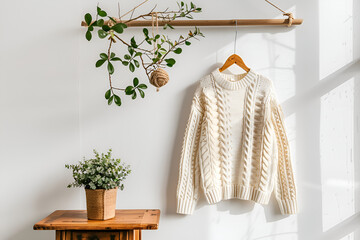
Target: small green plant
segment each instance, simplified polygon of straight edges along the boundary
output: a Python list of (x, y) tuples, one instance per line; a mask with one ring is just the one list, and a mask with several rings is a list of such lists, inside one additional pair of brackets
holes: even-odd
[(87, 189), (113, 189), (119, 187), (122, 191), (124, 188), (124, 184), (122, 183), (131, 172), (129, 165), (124, 165), (120, 159), (113, 159), (111, 156), (112, 149), (109, 149), (106, 154), (102, 153), (101, 155), (94, 149), (95, 158), (87, 160), (84, 159), (77, 164), (66, 164), (65, 168), (72, 170), (73, 174), (74, 182), (69, 184), (67, 187), (69, 188), (74, 187), (84, 187)]

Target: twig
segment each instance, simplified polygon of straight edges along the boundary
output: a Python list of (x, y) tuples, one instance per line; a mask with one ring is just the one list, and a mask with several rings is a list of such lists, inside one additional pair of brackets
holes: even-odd
[(120, 6), (120, 2), (118, 2), (118, 14), (120, 22), (121, 20), (120, 12), (121, 12)]
[(119, 17), (120, 19), (127, 15), (128, 14), (133, 11), (137, 8), (139, 7), (148, 1), (149, 0), (146, 0), (144, 1), (138, 5), (136, 6), (131, 10)]
[(130, 20), (132, 18), (135, 11), (135, 7), (131, 13)]
[[(112, 85), (112, 80), (110, 72), (109, 75), (109, 82), (111, 91), (114, 96), (114, 91), (113, 91), (114, 89), (117, 90), (125, 91), (125, 89), (114, 87)], [(111, 49), (113, 40), (114, 39), (110, 38), (110, 42), (108, 50), (108, 61), (110, 62)]]
[[(113, 40), (111, 39), (113, 38), (110, 38), (110, 42), (108, 50), (108, 61), (110, 64), (110, 52)], [(110, 87), (112, 94), (114, 94), (113, 89), (111, 75), (109, 72), (109, 81)]]
[[(115, 37), (121, 41), (121, 42), (129, 47), (132, 47), (132, 46), (123, 40), (118, 36), (115, 34), (114, 35)], [(136, 47), (138, 48), (134, 48), (134, 47), (132, 48), (147, 52), (151, 52), (151, 51), (144, 49)]]

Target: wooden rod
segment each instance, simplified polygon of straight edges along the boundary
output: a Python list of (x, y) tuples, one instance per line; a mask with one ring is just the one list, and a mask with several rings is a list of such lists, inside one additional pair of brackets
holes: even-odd
[[(158, 21), (159, 26), (162, 26), (169, 22), (173, 26), (235, 26), (237, 21), (237, 26), (269, 26), (288, 25), (288, 19), (231, 19), (227, 20), (174, 20), (170, 22), (168, 21)], [(126, 23), (127, 26), (131, 27), (135, 27), (152, 26), (152, 20), (137, 20)], [(301, 25), (304, 19), (293, 19), (292, 25)], [(88, 26), (83, 20), (80, 26)], [(124, 21), (116, 21), (119, 23)], [(105, 21), (106, 25), (108, 21)]]

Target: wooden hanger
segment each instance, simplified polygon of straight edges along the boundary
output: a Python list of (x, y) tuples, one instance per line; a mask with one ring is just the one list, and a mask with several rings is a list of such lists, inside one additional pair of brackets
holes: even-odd
[(250, 70), (250, 68), (246, 66), (246, 65), (242, 59), (241, 57), (236, 54), (233, 54), (228, 58), (224, 64), (219, 70), (221, 72), (222, 72), (232, 65), (235, 64), (242, 68), (243, 69), (247, 72), (251, 71)]
[(235, 22), (235, 33), (234, 50), (234, 54), (233, 54), (229, 57), (228, 58), (224, 64), (219, 70), (221, 72), (222, 72), (232, 65), (235, 64), (237, 65), (247, 72), (251, 71), (250, 70), (250, 68), (246, 66), (246, 65), (242, 59), (241, 57), (236, 54), (236, 50), (237, 34), (237, 19)]

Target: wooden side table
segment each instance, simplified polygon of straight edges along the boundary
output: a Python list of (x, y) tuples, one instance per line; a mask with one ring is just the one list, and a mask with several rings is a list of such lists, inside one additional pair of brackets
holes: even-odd
[(141, 240), (141, 230), (146, 229), (153, 230), (158, 229), (160, 214), (160, 210), (156, 209), (152, 210), (148, 210), (116, 210), (116, 214), (115, 218), (106, 221), (88, 220), (87, 217), (86, 210), (58, 210), (34, 225), (33, 230), (56, 230), (56, 240)]

